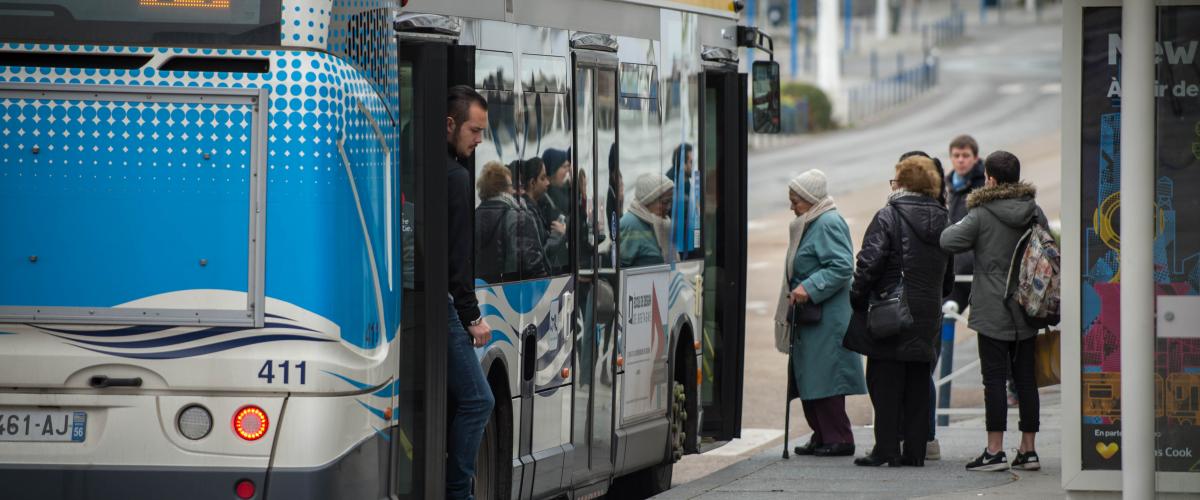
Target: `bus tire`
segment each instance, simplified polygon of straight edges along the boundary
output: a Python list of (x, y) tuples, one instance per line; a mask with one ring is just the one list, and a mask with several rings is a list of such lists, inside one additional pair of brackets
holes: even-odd
[(512, 471), (511, 467), (512, 445), (512, 414), (511, 399), (506, 383), (507, 375), (503, 367), (494, 365), (488, 371), (489, 384), (495, 399), (493, 410), (485, 427), (476, 459), (476, 470), (474, 490), (474, 498), (482, 500), (509, 500), (512, 495)]
[(498, 412), (495, 408), (485, 427), (476, 458), (475, 467), (474, 498), (481, 500), (493, 500), (507, 498), (509, 495), (501, 489), (500, 475), (503, 470), (499, 461), (499, 443)]

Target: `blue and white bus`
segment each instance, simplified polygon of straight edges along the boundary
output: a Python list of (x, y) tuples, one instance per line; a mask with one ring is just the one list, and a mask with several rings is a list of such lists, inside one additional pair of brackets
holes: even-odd
[[(477, 272), (476, 292), (494, 340), (476, 351), (498, 401), (478, 457), (478, 498), (594, 497), (612, 491), (640, 497), (669, 488), (673, 462), (733, 438), (740, 432), (744, 326), (747, 76), (738, 72), (738, 5), (722, 0), (22, 0), (0, 3), (0, 482), (2, 499), (441, 498), (443, 491), (446, 415), (446, 256), (445, 213), (446, 89), (470, 84), (489, 100), (489, 128), (468, 170), (540, 159), (564, 172), (554, 182), (560, 237), (545, 268)], [(670, 233), (661, 265), (623, 264), (619, 223), (642, 175), (665, 175), (675, 181)]]

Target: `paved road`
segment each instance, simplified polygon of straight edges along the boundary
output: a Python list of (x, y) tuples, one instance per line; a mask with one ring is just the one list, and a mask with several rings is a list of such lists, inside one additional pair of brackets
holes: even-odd
[(807, 168), (821, 168), (828, 174), (835, 195), (855, 190), (864, 182), (883, 182), (891, 176), (890, 168), (900, 153), (914, 149), (921, 149), (945, 158), (947, 144), (952, 137), (963, 132), (974, 134), (985, 151), (1010, 146), (1019, 157), (1021, 144), (1050, 135), (1057, 137), (1060, 124), (1060, 101), (1061, 25), (1016, 26), (1015, 22), (1009, 25), (977, 27), (964, 44), (941, 52), (942, 70), (939, 88), (896, 112), (887, 120), (870, 127), (810, 137), (790, 146), (753, 154), (749, 160), (750, 203), (751, 219), (781, 208), (786, 197), (756, 196), (779, 191), (793, 175)]
[[(742, 440), (703, 455), (685, 457), (675, 468), (676, 485), (703, 477), (781, 443), (786, 357), (774, 350), (771, 327), (787, 242), (786, 227), (792, 216), (787, 210), (786, 183), (794, 175), (808, 168), (821, 168), (829, 175), (831, 191), (857, 242), (887, 194), (893, 166), (900, 153), (918, 148), (945, 158), (948, 140), (963, 132), (978, 138), (984, 153), (996, 149), (1009, 149), (1022, 159), (1024, 177), (1039, 186), (1039, 202), (1053, 219), (1059, 214), (1061, 98), (1059, 94), (1061, 29), (1056, 11), (1045, 14), (1042, 24), (1022, 23), (1010, 17), (1006, 26), (974, 27), (962, 45), (943, 51), (942, 85), (928, 95), (868, 127), (803, 138), (784, 147), (752, 153), (749, 164), (750, 200), (746, 365)], [(955, 382), (954, 407), (982, 407), (982, 389), (977, 372)], [(853, 425), (870, 425), (873, 415), (866, 396), (849, 397), (847, 407)], [(976, 359), (974, 334), (961, 329), (956, 344), (955, 365), (959, 367)], [(790, 431), (792, 439), (809, 432), (796, 402)], [(871, 445), (871, 441), (860, 442), (859, 455)]]

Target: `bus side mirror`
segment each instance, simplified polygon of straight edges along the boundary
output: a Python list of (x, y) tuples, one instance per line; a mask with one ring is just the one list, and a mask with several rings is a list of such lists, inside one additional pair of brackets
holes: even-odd
[(773, 61), (754, 61), (752, 68), (752, 108), (753, 130), (758, 133), (778, 133), (780, 129), (780, 99), (779, 64)]

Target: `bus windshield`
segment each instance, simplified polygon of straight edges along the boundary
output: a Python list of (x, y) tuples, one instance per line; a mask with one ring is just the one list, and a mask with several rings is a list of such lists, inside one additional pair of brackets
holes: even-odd
[(0, 41), (31, 43), (81, 43), (135, 45), (280, 45), (280, 0), (115, 0), (102, 2), (93, 0), (28, 0), (20, 2), (0, 2)]

